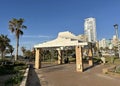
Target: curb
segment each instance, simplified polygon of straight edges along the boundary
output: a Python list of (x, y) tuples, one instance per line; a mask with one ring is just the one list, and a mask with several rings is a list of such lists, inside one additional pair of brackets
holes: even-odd
[(29, 67), (28, 67), (25, 72), (24, 76), (22, 77), (24, 77), (20, 85), (21, 86), (26, 86), (27, 80), (28, 79)]

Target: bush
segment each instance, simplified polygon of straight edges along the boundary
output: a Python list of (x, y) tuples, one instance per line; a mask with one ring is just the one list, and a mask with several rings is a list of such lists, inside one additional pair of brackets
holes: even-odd
[(19, 70), (26, 69), (27, 67), (28, 66), (21, 62), (15, 62), (15, 64), (13, 65), (7, 65), (9, 64), (0, 66), (0, 75), (11, 74), (15, 74), (19, 72)]
[(102, 58), (96, 57), (93, 58), (94, 63), (97, 63), (98, 64), (102, 62), (101, 59)]
[(14, 70), (18, 71), (16, 70), (22, 70), (27, 68), (27, 66), (15, 66), (14, 69)]
[(22, 81), (23, 77), (23, 73), (22, 75), (19, 73), (14, 76), (10, 78), (5, 82), (5, 86), (13, 85), (12, 86), (15, 84), (18, 84)]
[(18, 71), (13, 69), (13, 66), (1, 66), (0, 69), (0, 75), (13, 74), (17, 73)]
[(10, 78), (5, 82), (5, 86), (17, 86), (15, 85), (19, 86), (17, 85), (20, 84), (21, 80), (22, 82), (24, 72), (23, 71), (19, 71), (27, 68), (27, 64), (26, 66), (23, 62), (15, 62), (14, 65), (10, 66), (6, 66), (9, 68), (5, 68), (5, 71), (9, 71), (10, 72), (11, 70), (13, 75), (14, 73), (14, 76)]
[(16, 62), (15, 61), (14, 66), (25, 66), (25, 63), (21, 62)]

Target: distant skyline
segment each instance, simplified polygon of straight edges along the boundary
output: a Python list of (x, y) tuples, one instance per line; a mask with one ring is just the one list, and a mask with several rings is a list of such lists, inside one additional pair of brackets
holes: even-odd
[[(57, 37), (58, 32), (67, 31), (69, 31), (75, 34), (76, 35), (83, 34), (84, 32), (84, 19), (91, 17), (93, 17), (97, 20), (96, 21), (97, 39), (99, 40), (103, 38), (110, 39), (115, 33), (115, 31), (113, 25), (117, 23), (120, 26), (120, 10), (119, 12), (120, 4), (120, 0), (0, 0), (0, 34), (4, 34), (9, 36), (8, 37), (11, 39), (11, 43), (14, 47), (16, 44), (15, 36), (12, 34), (10, 32), (8, 28), (8, 22), (13, 18), (24, 18), (25, 20), (24, 25), (28, 26), (26, 30), (24, 30), (24, 35), (20, 37), (20, 47), (23, 46), (24, 46), (29, 49), (30, 49), (34, 46), (33, 45), (46, 41), (51, 40)], [(120, 32), (120, 27), (118, 28), (119, 34)], [(119, 35), (120, 38), (120, 34)]]

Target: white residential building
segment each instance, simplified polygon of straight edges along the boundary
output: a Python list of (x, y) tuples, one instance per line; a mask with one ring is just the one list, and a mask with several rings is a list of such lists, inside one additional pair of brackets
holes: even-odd
[(99, 49), (100, 47), (104, 48), (109, 47), (107, 48), (113, 47), (111, 40), (106, 40), (104, 37), (103, 39), (99, 41)]
[(116, 35), (113, 35), (112, 42), (113, 46), (117, 46), (117, 40)]
[(85, 19), (84, 28), (84, 32), (87, 37), (88, 40), (86, 41), (91, 42), (96, 42), (97, 40), (96, 26), (96, 22), (95, 18), (91, 18), (93, 17)]
[(99, 41), (99, 48), (102, 47), (103, 48), (107, 47), (106, 43), (106, 39), (104, 37), (103, 39)]

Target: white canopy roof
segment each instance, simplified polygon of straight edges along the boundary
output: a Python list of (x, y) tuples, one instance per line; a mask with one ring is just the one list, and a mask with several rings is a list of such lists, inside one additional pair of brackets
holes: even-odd
[(78, 39), (77, 36), (76, 36), (70, 32), (68, 31), (64, 31), (66, 32), (61, 32), (59, 33), (57, 38), (51, 41), (46, 42), (35, 45), (34, 48), (42, 48), (55, 47), (59, 47), (72, 46), (83, 45), (87, 45), (88, 43), (87, 42), (83, 42)]

